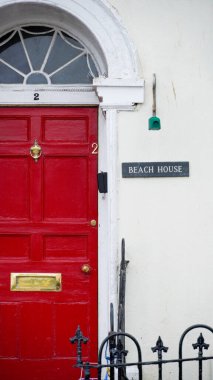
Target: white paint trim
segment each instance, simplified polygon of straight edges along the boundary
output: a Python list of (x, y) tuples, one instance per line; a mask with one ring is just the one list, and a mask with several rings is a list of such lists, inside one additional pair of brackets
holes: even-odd
[(100, 105), (104, 110), (109, 109), (125, 110), (132, 109), (135, 105), (139, 103), (143, 103), (144, 99), (144, 80), (142, 79), (133, 80), (127, 79), (115, 79), (103, 78), (94, 78), (93, 83), (97, 94), (100, 101)]
[(118, 233), (117, 222), (117, 190), (118, 192), (117, 180), (117, 111), (113, 109), (108, 109), (104, 117), (102, 112), (100, 112), (99, 121), (99, 143), (101, 148), (99, 154), (99, 171), (108, 171), (108, 193), (104, 195), (99, 194), (99, 321), (101, 321), (99, 328), (99, 337), (100, 341), (105, 338), (109, 328), (109, 318), (110, 302), (114, 303), (114, 310), (117, 310), (117, 291), (118, 285), (117, 272), (118, 260), (117, 237)]
[[(63, 86), (33, 85), (0, 85), (0, 104), (8, 104), (8, 98), (10, 105), (17, 104), (17, 95), (18, 97), (18, 103), (25, 105), (32, 104), (36, 105), (43, 104), (66, 104), (82, 105), (86, 104), (97, 105), (99, 104), (103, 110), (110, 109), (124, 110), (133, 109), (135, 105), (144, 101), (144, 80), (132, 80), (100, 78), (95, 78), (93, 81), (93, 86), (89, 85), (70, 86), (68, 85)], [(39, 99), (34, 102), (34, 94), (39, 92)]]
[(109, 298), (108, 305), (112, 302), (114, 306), (114, 310), (117, 310), (117, 296), (118, 280), (117, 276), (118, 256), (118, 247), (117, 243), (118, 235), (117, 204), (118, 187), (117, 170), (118, 161), (117, 158), (118, 153), (117, 140), (117, 110), (113, 109), (108, 109), (106, 112), (106, 134), (107, 156), (108, 182), (108, 203), (107, 230), (109, 231), (108, 240), (108, 249), (109, 261), (108, 276)]
[[(91, 53), (103, 77), (95, 79), (92, 87), (80, 88), (63, 86), (28, 86), (24, 87), (14, 86), (0, 86), (0, 105), (89, 105), (100, 104), (99, 131), (99, 170), (108, 171), (108, 193), (104, 198), (99, 193), (99, 340), (103, 339), (107, 334), (109, 326), (109, 303), (113, 302), (116, 311), (117, 299), (117, 270), (119, 245), (117, 239), (118, 235), (117, 216), (117, 112), (121, 110), (133, 110), (135, 105), (144, 101), (144, 82), (140, 78), (136, 51), (115, 9), (105, 0), (1, 0), (0, 7), (0, 34), (15, 26), (30, 22), (57, 26), (70, 33), (85, 45)], [(40, 92), (40, 101), (34, 101), (33, 97), (34, 92)]]
[[(93, 86), (51, 86), (43, 86), (21, 85), (11, 86), (0, 85), (0, 105), (30, 105), (34, 106), (43, 105), (98, 105), (99, 101), (98, 97), (95, 92)], [(39, 94), (39, 99), (34, 101), (34, 96), (35, 92)]]

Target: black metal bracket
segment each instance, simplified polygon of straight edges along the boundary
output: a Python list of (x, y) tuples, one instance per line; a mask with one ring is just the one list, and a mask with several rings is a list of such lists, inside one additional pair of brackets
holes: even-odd
[(98, 176), (98, 189), (100, 193), (107, 193), (108, 191), (108, 185), (107, 176), (107, 172), (100, 172), (102, 173), (98, 173), (97, 178)]

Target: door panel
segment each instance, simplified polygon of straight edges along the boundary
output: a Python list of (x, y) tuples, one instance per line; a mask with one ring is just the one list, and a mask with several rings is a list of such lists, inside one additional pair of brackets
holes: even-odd
[(29, 168), (27, 159), (23, 158), (15, 157), (1, 157), (0, 160), (1, 186), (0, 184), (0, 219), (29, 219)]
[[(81, 325), (84, 335), (91, 337), (91, 342), (84, 350), (84, 359), (96, 360), (97, 348), (97, 226), (91, 226), (90, 221), (97, 218), (97, 155), (92, 154), (92, 144), (97, 141), (97, 108), (0, 108), (0, 287), (0, 376), (5, 380), (18, 379), (45, 380), (79, 378), (80, 372), (72, 368), (76, 352), (69, 342), (69, 337), (74, 335), (77, 325)], [(62, 290), (54, 292), (50, 291), (10, 291), (10, 277), (11, 273), (62, 273)], [(37, 162), (30, 156), (30, 148), (36, 140), (41, 147), (43, 153)], [(90, 274), (82, 273), (81, 268), (86, 262), (93, 268)], [(30, 279), (33, 287), (34, 280)]]
[(56, 257), (59, 260), (68, 260), (66, 259), (75, 260), (88, 260), (88, 254), (87, 256), (88, 246), (88, 240), (86, 235), (78, 235), (75, 234), (71, 235), (48, 235), (44, 237), (44, 256), (46, 260), (55, 260)]
[[(89, 124), (89, 119), (85, 118), (70, 117), (59, 119), (61, 118), (52, 118), (42, 117), (42, 123), (43, 141), (62, 141), (65, 143), (74, 142), (83, 143), (88, 142), (89, 132), (88, 134)], [(61, 124), (60, 131), (58, 128), (59, 122)]]
[(18, 259), (22, 260), (23, 259), (29, 259), (30, 257), (30, 236), (28, 235), (14, 235), (10, 234), (6, 235), (1, 234), (0, 237), (0, 248), (1, 246), (0, 255), (0, 260), (9, 261), (9, 260)]
[(87, 220), (88, 216), (87, 208), (88, 204), (87, 200), (88, 194), (88, 174), (87, 161), (86, 157), (60, 157), (52, 157), (47, 159), (44, 166), (44, 187), (43, 191), (44, 195), (44, 219), (80, 219)]
[(29, 141), (30, 131), (30, 127), (29, 118), (22, 118), (15, 116), (14, 118), (9, 116), (5, 116), (4, 118), (3, 114), (0, 120), (0, 141), (3, 142), (13, 142), (15, 143), (20, 141), (21, 142)]
[(21, 332), (19, 342), (19, 346), (20, 356), (22, 359), (29, 358), (27, 359), (38, 358), (42, 359), (45, 358), (51, 358), (53, 355), (53, 339), (52, 334), (54, 329), (52, 315), (53, 317), (53, 305), (49, 304), (50, 303), (39, 302), (35, 304), (30, 302), (23, 302), (21, 306), (19, 306), (20, 330)]

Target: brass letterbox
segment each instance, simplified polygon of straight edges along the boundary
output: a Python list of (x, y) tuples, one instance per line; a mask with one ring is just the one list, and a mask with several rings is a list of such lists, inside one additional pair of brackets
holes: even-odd
[(10, 278), (10, 290), (13, 291), (54, 291), (56, 292), (61, 291), (61, 274), (59, 273), (11, 273)]

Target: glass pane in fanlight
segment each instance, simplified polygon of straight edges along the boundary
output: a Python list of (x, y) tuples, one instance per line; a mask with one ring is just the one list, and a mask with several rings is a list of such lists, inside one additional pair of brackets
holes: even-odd
[(87, 64), (87, 60), (86, 53), (85, 55), (81, 57), (73, 62), (68, 66), (58, 72), (50, 78), (52, 83), (55, 84), (91, 84), (93, 79), (92, 75), (90, 74), (89, 69)]
[(47, 78), (42, 74), (40, 73), (34, 73), (30, 75), (27, 79), (26, 84), (48, 84)]
[(13, 70), (9, 68), (9, 67), (4, 64), (0, 62), (0, 83), (3, 84), (22, 84), (23, 82), (23, 77)]
[(74, 48), (63, 40), (59, 34), (58, 34), (50, 54), (49, 58), (45, 67), (44, 70), (46, 73), (50, 74), (82, 53), (82, 50)]
[(76, 48), (80, 49), (84, 49), (84, 46), (79, 42), (72, 37), (61, 31), (60, 34), (61, 34), (63, 39), (67, 42), (72, 45)]
[(91, 56), (90, 55), (89, 53), (88, 56), (88, 62), (90, 69), (92, 72), (93, 77), (98, 77), (99, 73), (98, 75), (98, 71), (94, 62)]
[(0, 36), (0, 45), (5, 44), (3, 43), (7, 43), (5, 42), (10, 39), (14, 35), (14, 31), (11, 31), (7, 33), (2, 36)]
[(40, 70), (41, 67), (46, 55), (48, 51), (48, 49), (52, 40), (53, 32), (46, 33), (41, 35), (37, 35), (24, 32), (22, 32), (22, 33), (27, 51), (33, 68), (35, 70)]
[(29, 73), (30, 69), (25, 52), (24, 51), (20, 38), (17, 32), (7, 43), (0, 46), (0, 58), (2, 59), (8, 63), (16, 69), (17, 69), (24, 73), (24, 74)]
[(54, 28), (44, 26), (34, 25), (32, 26), (23, 26), (21, 29), (32, 34), (46, 34), (52, 31), (53, 31)]
[[(0, 83), (11, 83), (16, 84), (25, 83), (24, 78), (27, 74), (27, 79), (26, 84), (45, 84), (49, 83), (48, 76), (50, 79), (50, 83), (57, 84), (92, 84), (92, 78), (98, 76), (98, 71), (92, 58), (82, 44), (72, 37), (61, 31), (51, 27), (41, 26), (23, 26), (18, 29), (14, 29), (0, 37), (0, 62), (2, 58), (0, 77)], [(45, 67), (41, 66), (45, 63)]]

